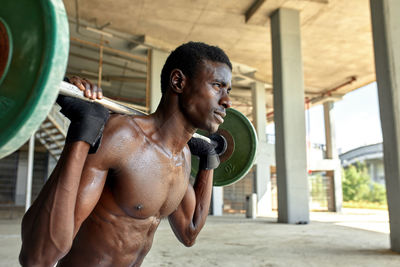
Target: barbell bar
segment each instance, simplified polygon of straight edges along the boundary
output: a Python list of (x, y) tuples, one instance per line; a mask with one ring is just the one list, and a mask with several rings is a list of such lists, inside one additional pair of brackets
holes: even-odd
[[(67, 82), (62, 81), (59, 88), (59, 94), (74, 97), (83, 100), (92, 102), (96, 102), (102, 105), (113, 112), (128, 115), (147, 115), (147, 113), (138, 110), (119, 103), (109, 98), (105, 97), (101, 99), (97, 99), (93, 100), (85, 97), (83, 92), (79, 88), (72, 84)], [(209, 138), (203, 135), (197, 134), (199, 133), (194, 133), (194, 137), (203, 139), (209, 143), (213, 142)]]

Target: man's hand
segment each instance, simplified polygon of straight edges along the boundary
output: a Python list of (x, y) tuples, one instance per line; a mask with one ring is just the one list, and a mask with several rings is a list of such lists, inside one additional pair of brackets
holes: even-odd
[(82, 91), (84, 91), (85, 98), (86, 97), (94, 100), (97, 99), (101, 99), (103, 96), (102, 89), (88, 80), (89, 79), (79, 77), (77, 76), (73, 76), (70, 78), (68, 78), (64, 80), (76, 86)]
[(200, 138), (197, 138), (193, 137), (189, 140), (188, 145), (192, 154), (198, 156), (200, 159), (199, 169), (209, 170), (214, 169), (218, 167), (220, 163), (219, 157), (215, 151), (216, 145), (208, 142)]
[(95, 153), (100, 145), (103, 130), (109, 116), (108, 110), (98, 103), (85, 101), (75, 98), (67, 96), (59, 95), (56, 102), (61, 106), (60, 112), (66, 116), (71, 122), (66, 139), (66, 143), (69, 143), (77, 141), (86, 141), (91, 147), (88, 153)]

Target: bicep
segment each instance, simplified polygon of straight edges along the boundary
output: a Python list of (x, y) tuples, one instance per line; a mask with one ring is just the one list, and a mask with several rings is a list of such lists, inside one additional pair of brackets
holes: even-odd
[(95, 154), (89, 154), (86, 159), (82, 173), (76, 200), (75, 211), (75, 234), (82, 223), (90, 214), (95, 207), (99, 200), (103, 191), (107, 177), (109, 169), (114, 167), (114, 166), (119, 159), (120, 151), (118, 151), (118, 147), (114, 139), (115, 133), (110, 130), (119, 128), (114, 125), (110, 126), (110, 121), (112, 124), (114, 118), (110, 118), (106, 125), (101, 142), (101, 144), (98, 150)]
[(194, 190), (190, 183), (186, 192), (181, 202), (177, 208), (169, 217), (169, 222), (176, 236), (180, 239), (180, 235), (192, 226), (192, 219), (196, 203), (196, 198)]
[(100, 168), (93, 163), (90, 163), (90, 158), (89, 156), (82, 173), (82, 175), (78, 190), (75, 208), (75, 229), (74, 233), (75, 235), (79, 228), (82, 223), (90, 214), (98, 202), (101, 196), (104, 187), (108, 172), (108, 169)]

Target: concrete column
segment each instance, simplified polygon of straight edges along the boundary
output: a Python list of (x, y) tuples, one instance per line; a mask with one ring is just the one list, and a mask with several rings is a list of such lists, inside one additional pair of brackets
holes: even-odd
[(271, 28), (273, 75), (274, 101), (274, 111), (276, 142), (276, 147), (275, 151), (276, 157), (277, 182), (278, 190), (278, 221), (286, 223), (309, 222), (309, 196), (307, 171), (305, 121), (304, 96), (304, 85), (301, 52), (301, 43), (299, 11), (284, 8), (280, 8), (271, 15)]
[(35, 133), (33, 133), (29, 141), (28, 160), (26, 189), (25, 209), (26, 212), (29, 208), (31, 204), (32, 188), (33, 173), (34, 161), (34, 155), (35, 137)]
[(246, 197), (246, 218), (248, 218), (255, 219), (257, 216), (257, 194), (253, 193), (252, 194)]
[(16, 180), (15, 201), (15, 205), (18, 206), (25, 206), (26, 190), (27, 170), (28, 162), (27, 157), (28, 159), (28, 155), (26, 151), (19, 150), (18, 155), (17, 176)]
[(57, 163), (57, 161), (53, 156), (49, 155), (48, 154), (48, 158), (47, 173), (47, 179), (49, 178), (55, 167)]
[(329, 159), (337, 159), (338, 155), (336, 147), (335, 125), (335, 123), (333, 117), (333, 111), (334, 105), (333, 101), (328, 101), (323, 104), (324, 116), (325, 131), (326, 149), (326, 158)]
[(223, 187), (213, 187), (212, 198), (212, 215), (217, 216), (222, 216), (223, 214)]
[(158, 50), (154, 49), (151, 49), (150, 56), (151, 60), (150, 61), (150, 76), (149, 74), (150, 80), (150, 113), (152, 113), (156, 110), (161, 99), (162, 94), (161, 91), (161, 72), (165, 62), (169, 54), (163, 51)]
[(370, 0), (375, 58), (375, 62), (379, 101), (383, 142), (385, 177), (387, 193), (387, 198), (389, 213), (391, 249), (400, 253), (400, 151), (400, 48), (400, 1), (396, 0)]
[(342, 203), (343, 199), (342, 194), (341, 168), (340, 162), (338, 159), (338, 155), (336, 146), (335, 123), (334, 117), (333, 115), (334, 105), (333, 101), (328, 101), (323, 104), (324, 114), (325, 131), (326, 149), (326, 159), (335, 159), (338, 163), (334, 171), (328, 172), (328, 176), (330, 174), (333, 180), (332, 183), (331, 194), (333, 203), (329, 206), (329, 211), (340, 212), (342, 208)]
[(254, 123), (258, 138), (258, 144), (256, 162), (254, 169), (255, 174), (253, 183), (254, 187), (254, 191), (257, 195), (257, 216), (267, 216), (272, 210), (271, 186), (270, 175), (270, 163), (268, 160), (267, 152), (268, 146), (267, 147), (266, 129), (265, 90), (264, 84), (260, 82), (256, 82), (252, 84), (252, 93), (253, 115)]

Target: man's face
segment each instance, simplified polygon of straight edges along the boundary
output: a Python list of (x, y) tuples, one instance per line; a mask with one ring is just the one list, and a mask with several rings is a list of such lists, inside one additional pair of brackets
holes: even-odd
[(220, 124), (223, 123), (225, 115), (225, 109), (231, 107), (231, 102), (228, 94), (231, 89), (231, 83), (232, 73), (228, 66), (224, 63), (216, 62), (206, 60), (199, 65), (197, 70), (193, 77), (187, 80), (187, 84), (181, 98), (180, 104), (183, 110), (184, 114), (193, 125), (196, 128), (202, 129), (212, 133), (216, 132)]

